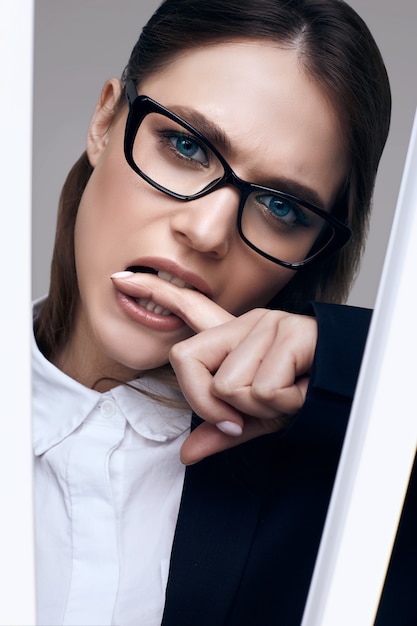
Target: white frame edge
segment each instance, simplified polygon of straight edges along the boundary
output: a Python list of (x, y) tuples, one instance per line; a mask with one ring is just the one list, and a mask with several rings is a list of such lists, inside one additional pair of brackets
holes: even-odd
[(33, 26), (34, 0), (0, 0), (0, 61), (3, 90), (0, 100), (0, 117), (2, 144), (0, 163), (2, 198), (2, 216), (0, 234), (0, 265), (3, 269), (2, 279), (3, 299), (0, 314), (0, 326), (2, 353), (0, 368), (0, 380), (3, 402), (2, 418), (0, 422), (0, 495), (2, 506), (0, 521), (0, 624), (28, 626), (35, 623), (35, 593), (32, 488), (31, 403), (31, 374), (30, 359), (31, 311), (30, 302), (31, 284), (30, 275), (32, 136), (32, 106)]
[[(416, 117), (391, 237), (353, 409), (302, 624), (306, 626), (370, 626), (374, 620), (416, 449), (417, 424), (407, 412), (414, 404), (413, 356), (417, 351), (417, 329), (414, 318), (412, 285), (415, 281), (417, 260), (417, 121)], [(0, 313), (1, 342), (3, 351), (0, 377), (6, 409), (0, 422), (0, 489), (2, 505), (0, 541), (0, 623), (12, 626), (35, 624), (35, 602), (30, 409), (31, 405), (30, 342), (30, 253), (33, 26), (34, 0), (0, 0), (0, 61), (6, 96), (0, 100), (3, 148), (0, 156), (3, 198), (2, 227), (0, 231), (3, 292), (7, 296)]]
[(416, 113), (395, 215), (374, 313), (341, 458), (303, 619), (301, 626), (371, 626), (374, 622), (417, 446), (417, 421), (415, 417), (415, 356), (417, 352), (417, 326), (415, 322), (416, 297), (415, 288), (417, 261), (417, 117)]

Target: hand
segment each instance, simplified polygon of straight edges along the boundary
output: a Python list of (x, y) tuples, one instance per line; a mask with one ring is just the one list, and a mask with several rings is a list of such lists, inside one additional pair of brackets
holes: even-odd
[(206, 422), (193, 432), (183, 445), (181, 456), (184, 463), (192, 463), (214, 453), (261, 435), (277, 431), (287, 423), (289, 417), (298, 411), (304, 402), (308, 384), (308, 375), (314, 355), (317, 337), (317, 326), (314, 319), (277, 311), (255, 309), (233, 320), (216, 327), (203, 330), (193, 337), (177, 344), (171, 349), (170, 359), (185, 397), (198, 415)]
[(193, 431), (182, 446), (181, 459), (185, 464), (194, 463), (210, 455), (261, 435), (279, 430), (303, 405), (308, 385), (308, 375), (313, 360), (317, 339), (317, 325), (314, 318), (265, 309), (255, 309), (237, 318), (198, 292), (181, 288), (148, 274), (136, 274), (130, 278), (122, 279), (125, 292), (128, 281), (131, 296), (151, 298), (183, 319), (198, 334), (172, 346), (169, 357), (183, 393), (192, 408), (205, 422)]

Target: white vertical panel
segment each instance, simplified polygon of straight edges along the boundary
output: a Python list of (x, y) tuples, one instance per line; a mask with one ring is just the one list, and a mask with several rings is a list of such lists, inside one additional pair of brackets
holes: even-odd
[(32, 464), (30, 414), (31, 400), (30, 375), (30, 249), (32, 109), (33, 0), (0, 0), (0, 73), (2, 84), (0, 103), (1, 146), (0, 154), (1, 207), (0, 230), (0, 256), (1, 278), (0, 339), (1, 350), (0, 371), (1, 404), (0, 419), (0, 624), (28, 626), (35, 623), (32, 493)]
[(417, 446), (417, 427), (415, 394), (416, 382), (417, 326), (416, 322), (417, 296), (417, 118), (416, 114), (393, 226), (375, 309), (344, 446), (314, 575), (303, 619), (302, 626), (371, 626), (374, 622), (380, 595)]

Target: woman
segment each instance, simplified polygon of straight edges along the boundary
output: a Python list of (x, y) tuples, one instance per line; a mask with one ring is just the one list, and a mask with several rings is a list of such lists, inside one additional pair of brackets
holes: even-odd
[(49, 296), (35, 307), (34, 413), (39, 624), (299, 624), (339, 455), (370, 313), (318, 302), (342, 303), (356, 271), (364, 241), (376, 171), (389, 127), (390, 93), (384, 65), (369, 31), (352, 9), (337, 0), (276, 1), (166, 0), (146, 25), (120, 80), (106, 82), (89, 129), (87, 150), (71, 171), (62, 193)]

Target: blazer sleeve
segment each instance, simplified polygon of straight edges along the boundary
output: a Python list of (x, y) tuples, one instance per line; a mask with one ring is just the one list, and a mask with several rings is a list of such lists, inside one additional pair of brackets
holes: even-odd
[(312, 303), (310, 310), (317, 320), (318, 324), (318, 341), (311, 374), (310, 385), (313, 389), (338, 395), (352, 400), (354, 394), (372, 314), (371, 310), (355, 307), (317, 303)]
[(327, 439), (329, 447), (337, 443), (338, 448), (342, 443), (359, 374), (364, 349), (371, 319), (372, 311), (367, 309), (342, 305), (319, 303), (311, 303), (305, 311), (306, 314), (314, 316), (318, 324), (318, 339), (310, 376), (310, 381), (304, 406), (290, 423), (283, 436), (295, 436), (299, 435), (303, 437)]

